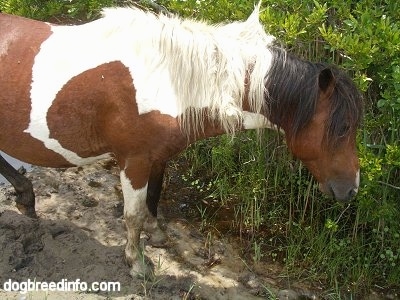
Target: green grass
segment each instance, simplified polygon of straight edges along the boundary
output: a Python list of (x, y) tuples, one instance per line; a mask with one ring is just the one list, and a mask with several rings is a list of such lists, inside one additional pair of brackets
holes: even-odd
[[(299, 161), (294, 160), (288, 152), (283, 137), (273, 132), (264, 132), (261, 143), (255, 132), (243, 132), (232, 138), (227, 136), (201, 141), (191, 147), (184, 155), (192, 162), (188, 175), (198, 189), (200, 197), (209, 202), (218, 201), (221, 207), (227, 206), (233, 207), (232, 226), (230, 233), (241, 237), (244, 247), (251, 246), (251, 252), (246, 259), (255, 263), (262, 261), (279, 262), (283, 267), (284, 275), (293, 280), (298, 279), (322, 282), (328, 291), (332, 290), (336, 291), (336, 298), (331, 295), (331, 299), (340, 299), (340, 293), (356, 297), (362, 295), (375, 286), (399, 289), (399, 259), (400, 255), (399, 232), (394, 228), (382, 226), (384, 222), (379, 214), (376, 219), (372, 218), (373, 211), (364, 207), (365, 196), (363, 191), (354, 203), (347, 205), (338, 204), (332, 199), (327, 198), (319, 192), (315, 181)], [(204, 208), (200, 209), (203, 229), (218, 227), (218, 207), (208, 210)], [(382, 197), (392, 197), (389, 187), (381, 186)], [(381, 214), (397, 213), (392, 209), (386, 208), (380, 203)]]

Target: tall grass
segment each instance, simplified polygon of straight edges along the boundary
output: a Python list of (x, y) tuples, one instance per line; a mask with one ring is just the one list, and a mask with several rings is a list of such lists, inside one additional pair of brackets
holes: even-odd
[[(318, 190), (316, 182), (299, 161), (294, 160), (288, 152), (283, 136), (276, 132), (266, 131), (261, 142), (255, 132), (244, 132), (237, 135), (233, 140), (227, 136), (199, 142), (185, 153), (192, 161), (192, 172), (193, 180), (202, 180), (212, 183), (206, 196), (220, 201), (221, 206), (234, 207), (234, 218), (232, 223), (235, 233), (243, 239), (245, 245), (252, 244), (249, 258), (256, 262), (261, 260), (281, 263), (290, 277), (314, 280), (325, 283), (327, 287), (334, 288), (358, 296), (376, 286), (399, 289), (399, 232), (391, 225), (398, 212), (393, 201), (396, 196), (389, 186), (382, 186), (379, 200), (370, 194), (370, 189), (361, 192), (355, 203), (347, 205), (340, 204), (322, 195)], [(371, 210), (371, 204), (366, 199), (374, 200), (377, 211)], [(367, 155), (361, 151), (361, 159)]]
[[(342, 205), (321, 195), (314, 180), (301, 163), (292, 159), (281, 136), (276, 133), (268, 133), (266, 139), (260, 143), (254, 132), (245, 132), (237, 135), (232, 141), (229, 137), (216, 138), (195, 144), (186, 154), (194, 163), (192, 167), (192, 180), (202, 180), (213, 183), (205, 197), (219, 200), (221, 206), (234, 207), (233, 225), (234, 233), (241, 237), (245, 245), (252, 244), (251, 256), (247, 257), (255, 262), (262, 260), (280, 262), (292, 279), (299, 278), (325, 282), (327, 287), (335, 287), (358, 294), (366, 291), (374, 285), (390, 287), (398, 286), (399, 270), (395, 268), (398, 260), (398, 251), (395, 244), (399, 241), (398, 234), (394, 232), (389, 233), (390, 229), (373, 229), (363, 220), (365, 212), (362, 206), (356, 204)], [(218, 218), (213, 220), (218, 224)]]

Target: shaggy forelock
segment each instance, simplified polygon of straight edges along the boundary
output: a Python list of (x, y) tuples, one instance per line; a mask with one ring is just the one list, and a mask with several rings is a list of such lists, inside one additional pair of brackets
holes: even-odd
[(309, 123), (315, 113), (318, 100), (320, 96), (319, 79), (319, 75), (324, 69), (329, 68), (333, 74), (334, 86), (330, 100), (330, 110), (329, 117), (326, 123), (324, 140), (330, 147), (334, 147), (339, 139), (350, 131), (354, 132), (359, 125), (362, 113), (362, 102), (361, 95), (349, 76), (341, 70), (335, 67), (326, 64), (303, 61), (289, 54), (284, 50), (279, 48), (271, 48), (273, 55), (273, 63), (269, 72), (266, 78), (266, 84), (265, 97), (267, 105), (267, 113), (271, 121), (280, 127), (285, 126), (286, 134), (293, 138)]

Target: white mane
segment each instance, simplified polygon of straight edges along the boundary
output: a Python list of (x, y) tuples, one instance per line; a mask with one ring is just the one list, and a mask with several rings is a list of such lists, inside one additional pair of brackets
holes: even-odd
[[(270, 67), (271, 55), (267, 48), (273, 42), (274, 38), (266, 34), (262, 26), (259, 22), (259, 13), (260, 5), (258, 5), (248, 19), (244, 22), (236, 22), (228, 24), (211, 25), (201, 22), (183, 19), (176, 17), (159, 16), (133, 8), (116, 8), (104, 10), (105, 19), (114, 18), (121, 24), (121, 19), (125, 19), (132, 26), (138, 26), (143, 28), (143, 35), (152, 40), (152, 46), (159, 49), (159, 57), (154, 57), (155, 64), (166, 65), (171, 77), (181, 115), (180, 120), (182, 129), (187, 132), (197, 132), (203, 129), (204, 117), (219, 122), (226, 132), (232, 133), (242, 124), (243, 118), (242, 102), (246, 91), (251, 111), (257, 113), (261, 111), (264, 104), (264, 81)], [(207, 116), (202, 115), (200, 108), (208, 107)], [(245, 86), (246, 79), (249, 84)]]

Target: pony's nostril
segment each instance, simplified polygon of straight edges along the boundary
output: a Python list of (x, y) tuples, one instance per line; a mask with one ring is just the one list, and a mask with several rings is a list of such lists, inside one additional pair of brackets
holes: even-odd
[(348, 196), (349, 194), (349, 199), (350, 199), (356, 196), (357, 192), (357, 189), (352, 189), (350, 190)]
[(347, 201), (351, 200), (355, 197), (357, 193), (357, 189), (352, 188), (346, 191), (346, 189), (339, 189), (334, 187), (332, 190), (336, 199), (340, 201)]

